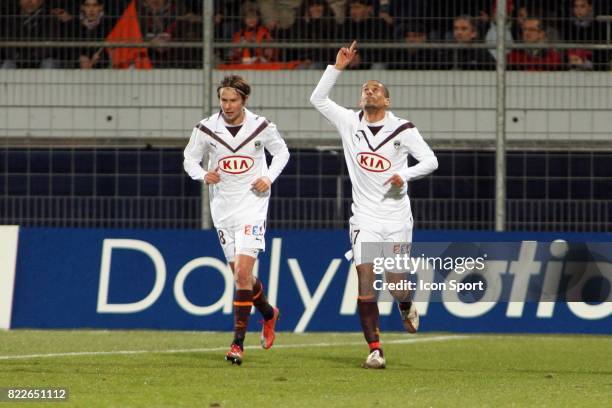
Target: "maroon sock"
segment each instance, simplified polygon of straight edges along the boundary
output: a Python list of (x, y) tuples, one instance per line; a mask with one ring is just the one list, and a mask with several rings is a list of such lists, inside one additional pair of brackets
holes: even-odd
[(238, 344), (242, 349), (242, 343), (245, 337), (249, 318), (253, 302), (252, 300), (253, 296), (252, 290), (239, 290), (235, 290), (233, 306), (234, 304), (234, 344)]
[(253, 304), (261, 314), (266, 321), (271, 319), (274, 315), (274, 311), (272, 307), (268, 302), (263, 289), (263, 285), (259, 278), (256, 278), (256, 282), (253, 286)]
[(368, 344), (374, 343), (378, 345), (373, 348), (380, 348), (379, 339), (379, 311), (377, 302), (373, 299), (371, 300), (366, 300), (358, 299), (358, 311), (364, 336)]

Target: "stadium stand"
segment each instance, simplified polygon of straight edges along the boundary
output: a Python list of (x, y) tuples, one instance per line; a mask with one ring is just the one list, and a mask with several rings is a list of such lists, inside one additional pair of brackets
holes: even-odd
[[(113, 62), (112, 52), (104, 42), (149, 42), (153, 45), (146, 50), (148, 63), (126, 62), (137, 68), (201, 68), (202, 9), (201, 2), (180, 0), (84, 0), (77, 2), (50, 0), (3, 1), (1, 38), (5, 41), (98, 41), (97, 46), (85, 49), (85, 54), (74, 48), (17, 47), (3, 48), (0, 57), (4, 68), (90, 68), (91, 62), (82, 57), (99, 55), (94, 68), (125, 68), (126, 61)], [(345, 42), (357, 38), (363, 43), (401, 44), (405, 39), (406, 27), (416, 27), (425, 32), (425, 42), (457, 42), (455, 23), (461, 15), (461, 21), (469, 21), (473, 35), (468, 41), (493, 43), (496, 36), (494, 17), (496, 1), (434, 0), (430, 1), (368, 0), (335, 1), (331, 0), (278, 2), (262, 0), (258, 1), (215, 1), (214, 31), (215, 39), (218, 43), (242, 41), (259, 43), (266, 41), (314, 43), (332, 40)], [(593, 0), (569, 0), (558, 2), (539, 0), (508, 0), (509, 43), (530, 43), (535, 41), (600, 43), (607, 41), (608, 23), (598, 20), (597, 16), (609, 13), (609, 2)], [(538, 62), (542, 57), (525, 55), (524, 49), (509, 54), (508, 64), (516, 66), (535, 63), (539, 69), (610, 69), (608, 52), (576, 49), (541, 51), (545, 55), (543, 64)], [(304, 62), (300, 64), (280, 65), (281, 68), (310, 68), (314, 56), (328, 60), (334, 56), (322, 49), (301, 50), (281, 49), (217, 49), (218, 63), (236, 63), (238, 59), (260, 64), (262, 58), (269, 62)], [(381, 68), (400, 69), (429, 69), (429, 65), (405, 64), (400, 60), (404, 54), (388, 49), (374, 47), (364, 49), (360, 56), (359, 69)], [(441, 61), (435, 66), (447, 69), (467, 69), (463, 60), (478, 61), (468, 69), (493, 69), (494, 65), (480, 48), (440, 50)], [(254, 32), (244, 31), (245, 16), (256, 14), (258, 21)], [(538, 27), (530, 27), (525, 37), (523, 24), (538, 19)], [(194, 42), (194, 47), (173, 48), (172, 44)], [(528, 34), (542, 30), (544, 37)], [(317, 7), (322, 7), (322, 15), (317, 15)], [(340, 9), (344, 10), (342, 18), (337, 15)]]

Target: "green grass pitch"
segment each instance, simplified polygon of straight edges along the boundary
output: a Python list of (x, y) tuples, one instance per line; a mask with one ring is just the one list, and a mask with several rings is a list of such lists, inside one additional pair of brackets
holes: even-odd
[(0, 387), (69, 387), (69, 402), (21, 404), (0, 403), (0, 408), (5, 406), (152, 407), (286, 407), (489, 406), (569, 406), (612, 406), (612, 340), (611, 336), (487, 335), (383, 333), (382, 339), (387, 363), (386, 370), (367, 370), (359, 367), (366, 357), (367, 349), (360, 333), (317, 333), (305, 334), (279, 333), (274, 347), (268, 351), (258, 347), (258, 333), (248, 333), (243, 366), (233, 366), (222, 359), (231, 338), (231, 333), (143, 331), (15, 331), (0, 331)]

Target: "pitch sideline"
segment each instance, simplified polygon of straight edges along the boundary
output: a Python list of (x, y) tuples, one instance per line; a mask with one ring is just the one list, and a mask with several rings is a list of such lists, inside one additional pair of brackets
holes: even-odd
[[(78, 352), (56, 353), (4, 356), (0, 356), (0, 361), (41, 358), (60, 357), (89, 356), (122, 355), (157, 354), (172, 354), (198, 352), (211, 352), (226, 351), (228, 347), (214, 347), (212, 348), (171, 349), (165, 350), (128, 350), (106, 351), (92, 351)], [(389, 340), (384, 342), (384, 344), (408, 344), (426, 342), (431, 342), (455, 340), (471, 338), (475, 336), (459, 335), (449, 335), (447, 336), (439, 336), (419, 338)], [(273, 349), (284, 349), (310, 347), (326, 347), (343, 346), (364, 345), (364, 341), (356, 341), (352, 342), (347, 342), (329, 343), (329, 342), (274, 345)], [(246, 346), (245, 350), (264, 350), (259, 346)]]

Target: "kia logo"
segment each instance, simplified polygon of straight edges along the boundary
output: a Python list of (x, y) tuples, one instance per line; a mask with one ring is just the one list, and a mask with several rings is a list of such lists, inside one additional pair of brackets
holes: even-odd
[(391, 162), (383, 156), (373, 153), (369, 152), (366, 152), (357, 154), (357, 159), (359, 166), (368, 171), (375, 172), (383, 172), (387, 170), (391, 167)]
[(218, 164), (220, 169), (226, 173), (233, 174), (238, 174), (245, 173), (253, 167), (254, 162), (253, 158), (245, 156), (230, 156), (219, 160)]

